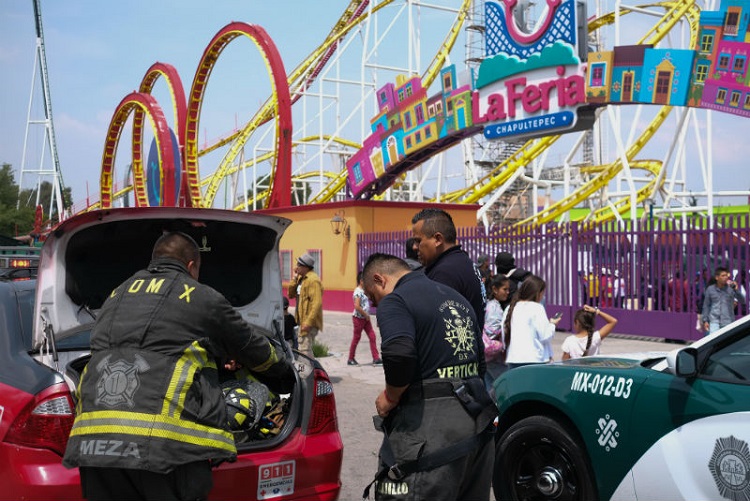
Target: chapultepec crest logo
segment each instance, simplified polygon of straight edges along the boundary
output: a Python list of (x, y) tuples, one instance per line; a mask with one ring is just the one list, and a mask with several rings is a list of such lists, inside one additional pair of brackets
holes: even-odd
[(734, 501), (746, 500), (750, 499), (750, 477), (747, 473), (750, 469), (750, 449), (745, 441), (731, 436), (717, 439), (714, 450), (708, 465), (721, 496)]
[(446, 335), (445, 339), (454, 350), (453, 355), (459, 355), (465, 353), (474, 353), (474, 327), (472, 319), (468, 315), (460, 313), (457, 308), (449, 305), (448, 310), (451, 314), (451, 318), (444, 318)]
[(121, 359), (113, 363), (110, 362), (111, 355), (107, 356), (97, 364), (97, 370), (101, 373), (97, 385), (97, 396), (94, 403), (104, 405), (111, 408), (124, 404), (131, 408), (134, 406), (133, 397), (140, 384), (139, 374), (147, 371), (150, 367), (144, 358), (136, 354), (132, 363)]

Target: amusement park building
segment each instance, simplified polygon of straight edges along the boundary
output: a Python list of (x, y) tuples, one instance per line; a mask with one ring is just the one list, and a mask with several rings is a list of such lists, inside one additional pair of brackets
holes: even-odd
[[(356, 276), (358, 272), (358, 260), (357, 237), (361, 234), (410, 230), (412, 217), (423, 208), (442, 208), (450, 213), (457, 227), (475, 227), (478, 205), (369, 201), (362, 200), (262, 210), (257, 212), (275, 215), (291, 219), (293, 223), (283, 236), (279, 246), (284, 290), (292, 278), (296, 258), (307, 252), (317, 257), (315, 270), (319, 275), (324, 286), (323, 304), (324, 310), (341, 311), (353, 311), (352, 292), (356, 285)], [(404, 258), (405, 242), (394, 242), (392, 253)], [(338, 234), (334, 233), (331, 220), (337, 216), (345, 221), (340, 225)]]

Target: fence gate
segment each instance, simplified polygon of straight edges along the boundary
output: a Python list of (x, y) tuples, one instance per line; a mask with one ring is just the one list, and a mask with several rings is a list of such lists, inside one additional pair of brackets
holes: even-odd
[[(716, 267), (723, 266), (730, 271), (745, 296), (745, 301), (736, 305), (736, 316), (748, 315), (750, 215), (717, 217), (712, 220), (701, 218), (645, 221), (641, 223), (644, 227), (636, 230), (615, 222), (594, 227), (584, 223), (555, 223), (533, 228), (509, 228), (487, 231), (479, 227), (457, 229), (458, 241), (475, 262), (480, 254), (489, 255), (493, 264), (495, 255), (500, 251), (512, 252), (516, 265), (542, 277), (547, 282), (546, 307), (551, 316), (556, 310), (565, 313), (559, 327), (569, 330), (576, 310), (586, 303), (600, 307), (618, 318), (617, 333), (680, 340), (696, 340), (704, 334), (695, 328), (704, 290), (709, 285)], [(412, 234), (408, 231), (361, 234), (357, 237), (359, 270), (371, 253), (382, 252), (405, 257), (405, 242)]]

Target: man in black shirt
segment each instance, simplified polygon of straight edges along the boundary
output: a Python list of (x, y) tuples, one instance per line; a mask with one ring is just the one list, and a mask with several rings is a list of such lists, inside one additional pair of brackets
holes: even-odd
[(382, 339), (381, 349), (386, 385), (375, 401), (385, 437), (380, 452), (380, 470), (376, 478), (376, 500), (487, 500), (489, 496), (493, 462), (492, 421), (496, 415), (496, 407), (487, 394), (482, 379), (484, 368), (481, 334), (473, 308), (457, 291), (427, 278), (423, 273), (410, 271), (409, 265), (397, 257), (385, 254), (373, 254), (362, 269), (364, 290), (377, 307), (377, 317)]
[(425, 274), (431, 279), (449, 286), (459, 292), (473, 307), (479, 325), (480, 333), (484, 323), (486, 297), (481, 275), (472, 260), (456, 241), (456, 229), (451, 216), (442, 209), (428, 208), (417, 213), (412, 219), (412, 230), (414, 238), (418, 240), (418, 247), (419, 259), (425, 267)]

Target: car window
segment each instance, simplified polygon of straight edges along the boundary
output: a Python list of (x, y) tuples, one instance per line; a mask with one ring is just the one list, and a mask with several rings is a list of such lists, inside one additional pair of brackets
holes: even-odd
[(743, 331), (733, 336), (729, 343), (720, 347), (709, 355), (700, 374), (713, 378), (729, 381), (743, 382), (750, 385), (750, 334), (750, 323), (744, 326)]

